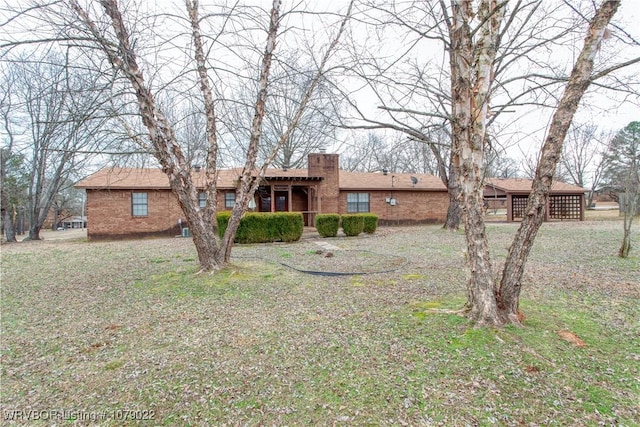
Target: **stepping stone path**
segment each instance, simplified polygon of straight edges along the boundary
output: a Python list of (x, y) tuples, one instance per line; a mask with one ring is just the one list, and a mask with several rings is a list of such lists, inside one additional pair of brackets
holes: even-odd
[(327, 251), (338, 251), (342, 250), (341, 248), (327, 242), (323, 241), (314, 241), (314, 243), (321, 247), (323, 249)]

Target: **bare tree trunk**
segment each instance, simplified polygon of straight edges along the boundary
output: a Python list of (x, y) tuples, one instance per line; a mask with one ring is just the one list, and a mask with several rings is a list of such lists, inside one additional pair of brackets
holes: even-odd
[(279, 21), (279, 12), (280, 0), (274, 0), (274, 5), (272, 9), (271, 20), (266, 49), (263, 58), (260, 80), (260, 89), (256, 103), (254, 117), (251, 128), (251, 137), (246, 157), (246, 161), (240, 181), (240, 189), (223, 238), (218, 258), (228, 262), (236, 233), (242, 215), (247, 211), (249, 203), (252, 198), (266, 172), (267, 167), (273, 162), (278, 152), (290, 138), (293, 130), (297, 128), (325, 71), (328, 62), (346, 28), (347, 23), (351, 16), (354, 0), (350, 1), (347, 12), (341, 23), (338, 32), (329, 45), (318, 65), (318, 69), (304, 93), (296, 111), (286, 129), (282, 134), (259, 170), (255, 169), (256, 161), (259, 151), (262, 123), (265, 113), (270, 65), (276, 38)]
[(262, 127), (268, 93), (268, 85), (272, 59), (276, 44), (276, 40), (280, 17), (279, 13), (280, 1), (274, 0), (271, 11), (269, 28), (266, 47), (263, 55), (259, 82), (260, 86), (255, 105), (254, 116), (252, 122), (250, 139), (246, 155), (246, 159), (240, 182), (240, 187), (233, 210), (226, 229), (217, 258), (225, 263), (229, 261), (236, 233), (241, 217), (248, 208), (249, 200), (253, 195), (255, 189), (253, 188), (254, 178)]
[(449, 208), (448, 206), (446, 221), (442, 228), (451, 231), (455, 231), (459, 229), (462, 222), (462, 217), (463, 213), (460, 201), (460, 192), (458, 186), (453, 186), (448, 188), (449, 200)]
[(456, 169), (453, 165), (453, 160), (450, 160), (449, 163), (447, 185), (449, 197), (449, 205), (446, 220), (443, 228), (450, 231), (454, 231), (458, 230), (462, 221), (463, 210), (461, 204), (461, 194)]
[(15, 227), (15, 223), (10, 212), (8, 208), (4, 212), (3, 226), (5, 238), (7, 243), (13, 243), (17, 242), (16, 235)]
[(41, 240), (40, 234), (41, 228), (41, 226), (36, 223), (30, 225), (28, 235), (26, 239), (27, 241)]
[(594, 60), (607, 26), (620, 4), (620, 0), (609, 0), (603, 2), (590, 24), (584, 46), (577, 60), (566, 88), (555, 113), (544, 145), (543, 145), (535, 176), (524, 217), (508, 253), (499, 287), (498, 298), (499, 308), (510, 322), (518, 324), (517, 313), (522, 279), (526, 262), (538, 231), (544, 219), (546, 207), (554, 173), (561, 156), (564, 139), (583, 95), (591, 83)]
[(152, 93), (145, 83), (143, 75), (137, 63), (137, 56), (130, 43), (129, 35), (115, 0), (101, 0), (100, 2), (110, 19), (119, 44), (117, 50), (107, 41), (102, 36), (96, 25), (75, 0), (70, 4), (85, 23), (101, 45), (114, 67), (122, 71), (134, 89), (143, 123), (147, 129), (156, 159), (158, 160), (169, 179), (170, 188), (177, 199), (191, 230), (202, 271), (213, 271), (222, 267), (216, 256), (218, 249), (218, 241), (217, 230), (213, 223), (214, 218), (201, 215), (198, 205), (198, 196), (189, 165), (176, 139), (174, 131), (169, 122), (157, 106)]
[(59, 217), (60, 212), (58, 208), (57, 207), (53, 207), (52, 209), (53, 211), (52, 230), (53, 231), (57, 230), (58, 226)]
[(505, 4), (498, 5), (496, 1), (485, 1), (478, 8), (478, 19), (483, 23), (478, 41), (474, 43), (470, 21), (475, 14), (472, 8), (472, 3), (461, 0), (452, 0), (452, 24), (449, 29), (452, 45), (456, 47), (450, 52), (452, 76), (452, 128), (453, 134), (452, 155), (460, 189), (468, 257), (471, 273), (467, 286), (468, 299), (466, 309), (470, 318), (481, 326), (496, 326), (501, 324), (498, 314), (488, 243), (485, 232), (484, 217), (483, 184), (485, 161), (486, 122), (488, 107), (488, 96), (492, 78), (492, 68), (496, 53), (498, 33)]
[(625, 213), (623, 239), (622, 244), (619, 250), (619, 257), (624, 258), (628, 258), (631, 248), (631, 233), (630, 226), (632, 221), (628, 219)]
[[(632, 247), (631, 244), (631, 229), (632, 223), (637, 212), (637, 207), (640, 200), (640, 189), (637, 187), (640, 180), (638, 180), (638, 166), (636, 162), (633, 158), (631, 170), (629, 175), (635, 174), (637, 180), (629, 179), (626, 186), (625, 202), (623, 231), (623, 240), (618, 253), (619, 257), (626, 258), (628, 257)], [(633, 186), (637, 188), (631, 189), (630, 186)]]

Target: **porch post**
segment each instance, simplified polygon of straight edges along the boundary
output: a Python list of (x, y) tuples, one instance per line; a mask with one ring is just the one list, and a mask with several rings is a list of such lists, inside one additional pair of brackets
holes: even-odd
[(312, 194), (313, 187), (309, 185), (307, 193), (307, 212), (308, 210), (307, 219), (307, 226), (313, 226), (314, 222), (313, 218), (314, 214), (311, 212), (313, 211)]
[(292, 201), (293, 203), (292, 196), (292, 185), (293, 184), (289, 183), (288, 188), (288, 212), (292, 212)]
[(275, 196), (274, 185), (271, 185), (270, 188), (270, 199), (271, 201), (270, 212), (275, 212)]

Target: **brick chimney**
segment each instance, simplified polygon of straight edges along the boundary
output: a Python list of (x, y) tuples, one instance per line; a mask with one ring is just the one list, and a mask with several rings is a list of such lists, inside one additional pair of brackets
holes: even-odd
[(319, 189), (320, 197), (320, 211), (323, 213), (339, 213), (339, 154), (311, 153), (308, 156), (308, 177), (322, 177), (323, 179)]

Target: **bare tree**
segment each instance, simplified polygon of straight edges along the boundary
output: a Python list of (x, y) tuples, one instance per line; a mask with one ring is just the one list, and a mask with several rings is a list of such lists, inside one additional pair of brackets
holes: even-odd
[[(336, 129), (333, 125), (339, 112), (339, 98), (333, 91), (333, 86), (326, 81), (328, 75), (324, 75), (318, 82), (309, 106), (301, 117), (297, 127), (290, 134), (287, 140), (282, 143), (273, 161), (273, 165), (284, 169), (304, 167), (308, 153), (321, 151), (334, 143), (337, 138)], [(292, 118), (299, 106), (299, 101), (313, 80), (315, 71), (313, 66), (301, 64), (300, 58), (304, 57), (298, 49), (279, 59), (281, 64), (280, 73), (273, 76), (272, 91), (274, 92), (267, 102), (263, 138), (261, 146), (261, 157), (266, 159), (279, 143), (281, 135), (285, 133)]]
[[(386, 63), (370, 54), (359, 71), (379, 103), (382, 117), (373, 118), (354, 104), (355, 115), (363, 120), (362, 129), (389, 128), (422, 139), (425, 130), (437, 124), (451, 128), (451, 163), (456, 187), (461, 201), (471, 276), (467, 286), (468, 300), (465, 313), (480, 325), (499, 325), (518, 322), (517, 312), (523, 269), (541, 222), (552, 179), (556, 171), (564, 138), (582, 96), (592, 82), (638, 61), (637, 57), (615, 61), (613, 66), (593, 68), (597, 52), (605, 65), (615, 58), (599, 48), (607, 26), (620, 2), (605, 1), (591, 20), (583, 49), (575, 53), (576, 63), (568, 78), (563, 71), (566, 67), (553, 59), (544, 61), (537, 52), (554, 44), (573, 54), (571, 38), (576, 28), (582, 28), (591, 13), (566, 2), (516, 1), (481, 0), (473, 1), (452, 0), (448, 7), (444, 1), (411, 3), (411, 7), (397, 7), (395, 3), (383, 7), (372, 5), (376, 13), (382, 12), (381, 26), (391, 23), (406, 30), (405, 49)], [(538, 156), (533, 189), (524, 221), (512, 244), (502, 275), (495, 282), (484, 227), (483, 191), (488, 149), (497, 135), (489, 135), (489, 128), (505, 112), (520, 106), (556, 107), (547, 136)], [(450, 73), (440, 73), (409, 54), (413, 46), (434, 40), (445, 45)], [(632, 92), (627, 84), (616, 85), (624, 79), (609, 79), (607, 83), (599, 82), (598, 86)], [(404, 75), (394, 74), (392, 78), (386, 72), (407, 57)], [(575, 19), (553, 20), (554, 7)], [(623, 30), (618, 29), (616, 41), (634, 42)], [(394, 93), (391, 88), (398, 84), (402, 88)], [(420, 105), (416, 99), (425, 100)]]
[(494, 149), (489, 149), (487, 155), (486, 170), (485, 177), (506, 178), (517, 178), (520, 174), (520, 167), (518, 162), (514, 158), (510, 157), (505, 153)]
[[(367, 25), (375, 28), (380, 41), (400, 35), (403, 49), (388, 52), (370, 41), (373, 37), (368, 38), (364, 46), (354, 46), (354, 56), (360, 58), (353, 70), (378, 105), (377, 113), (358, 106), (353, 98), (349, 98), (356, 121), (344, 126), (369, 129), (386, 128), (406, 134), (410, 139), (423, 142), (432, 148), (434, 156), (440, 163), (438, 167), (439, 175), (450, 192), (450, 206), (445, 225), (446, 229), (457, 229), (462, 221), (460, 191), (451, 153), (453, 121), (452, 110), (452, 88), (457, 82), (451, 57), (454, 49), (451, 31), (450, 13), (443, 2), (415, 2), (401, 5), (391, 2), (369, 2), (365, 11)], [(527, 77), (514, 75), (512, 69), (527, 61), (531, 51), (541, 44), (540, 33), (549, 39), (563, 37), (569, 30), (563, 26), (548, 32), (542, 30), (542, 26), (552, 27), (539, 10), (541, 2), (516, 2), (508, 22), (501, 37), (508, 38), (509, 43), (497, 43), (492, 79), (501, 82), (489, 88), (492, 92), (492, 111), (487, 117), (487, 126), (494, 122), (503, 112), (510, 112), (509, 107), (525, 104), (520, 91), (511, 88)], [(443, 133), (450, 135), (448, 141), (433, 137)], [(425, 54), (425, 52), (442, 52), (442, 56)], [(443, 142), (449, 155), (442, 155)], [(448, 62), (450, 67), (441, 67)]]
[[(607, 32), (607, 28), (620, 4), (619, 0), (606, 0), (599, 6), (589, 24), (583, 47), (578, 57), (556, 109), (543, 146), (524, 217), (516, 235), (510, 247), (498, 287), (488, 288), (493, 293), (480, 298), (473, 298), (472, 312), (477, 314), (476, 319), (485, 324), (501, 324), (505, 322), (518, 323), (519, 298), (525, 265), (538, 231), (542, 223), (555, 171), (561, 155), (565, 138), (583, 96), (593, 81), (619, 68), (622, 64), (616, 64), (594, 74), (594, 64), (596, 55)], [(637, 58), (631, 62), (638, 62)]]
[(452, 90), (453, 162), (457, 171), (463, 203), (465, 232), (471, 276), (467, 285), (468, 300), (465, 309), (468, 316), (480, 325), (500, 326), (506, 323), (519, 323), (518, 310), (522, 277), (525, 265), (537, 232), (543, 220), (546, 203), (562, 149), (564, 139), (580, 101), (592, 80), (616, 69), (611, 67), (594, 75), (594, 60), (608, 25), (619, 5), (619, 1), (605, 1), (597, 10), (590, 23), (585, 42), (557, 107), (540, 155), (532, 190), (524, 218), (511, 246), (499, 281), (495, 283), (486, 236), (483, 211), (483, 180), (488, 142), (487, 125), (490, 114), (491, 88), (495, 83), (497, 50), (505, 34), (504, 26), (509, 25), (506, 1), (480, 1), (475, 9), (472, 2), (453, 0), (451, 6), (451, 18), (447, 21), (453, 48), (451, 52)]
[[(373, 110), (353, 96), (346, 98), (351, 102), (353, 119), (343, 125), (353, 128), (374, 129), (392, 129), (431, 145), (430, 131), (435, 128), (452, 131), (452, 87), (457, 84), (457, 77), (452, 69), (452, 52), (457, 49), (451, 36), (451, 18), (453, 6), (448, 7), (445, 1), (430, 2), (410, 1), (405, 3), (372, 1), (363, 6), (360, 21), (367, 25), (369, 37), (360, 45), (354, 42), (352, 50), (358, 62), (348, 69), (362, 85), (361, 91), (378, 107)], [(489, 99), (491, 104), (486, 117), (486, 127), (491, 130), (491, 143), (498, 152), (523, 140), (522, 132), (513, 130), (523, 124), (539, 133), (544, 129), (545, 118), (534, 123), (524, 114), (534, 107), (548, 116), (559, 100), (558, 95), (568, 78), (570, 64), (564, 59), (569, 55), (577, 56), (573, 43), (584, 20), (585, 10), (592, 2), (538, 1), (509, 1), (505, 7), (505, 18), (496, 39), (496, 51), (493, 61)], [(598, 89), (613, 89), (633, 96), (634, 90), (628, 81), (634, 77), (621, 76), (617, 79), (599, 83)], [(455, 175), (445, 181), (450, 190), (452, 208), (460, 201)], [(446, 227), (457, 227), (459, 220), (455, 222), (453, 211), (448, 217)], [(469, 9), (480, 10), (479, 1), (471, 1)], [(552, 45), (557, 54), (548, 55)], [(446, 169), (451, 159), (444, 157)], [(396, 44), (387, 44), (388, 39), (395, 40)], [(607, 51), (608, 60), (615, 60)]]
[[(28, 42), (59, 41), (76, 50), (87, 59), (86, 66), (99, 70), (105, 76), (114, 76), (118, 78), (113, 86), (114, 96), (121, 100), (113, 110), (122, 109), (123, 116), (117, 117), (125, 133), (143, 152), (150, 151), (169, 179), (169, 184), (190, 226), (202, 271), (215, 271), (228, 262), (239, 221), (268, 166), (299, 124), (308, 107), (346, 28), (347, 18), (340, 18), (339, 26), (332, 37), (328, 34), (322, 54), (316, 59), (317, 67), (298, 99), (297, 107), (261, 167), (257, 162), (271, 78), (271, 70), (282, 19), (280, 0), (274, 0), (264, 27), (264, 11), (259, 8), (240, 5), (220, 6), (201, 16), (198, 0), (187, 0), (183, 12), (170, 11), (150, 16), (131, 9), (124, 11), (116, 0), (103, 0), (81, 4), (81, 0), (47, 3), (34, 1), (32, 7), (18, 13), (14, 20), (37, 20), (50, 28), (55, 35)], [(217, 108), (228, 101), (229, 87), (251, 81), (257, 82), (251, 122), (249, 126), (243, 168), (239, 181), (236, 201), (225, 235), (220, 239), (217, 234), (216, 213), (216, 181), (220, 160), (221, 136), (226, 129), (228, 135), (235, 131), (234, 138), (240, 138), (241, 130), (223, 116), (228, 109)], [(198, 111), (202, 118), (191, 124), (170, 117), (163, 107), (171, 97), (177, 98), (196, 89), (201, 101), (185, 111)], [(190, 169), (191, 164), (196, 158), (203, 161), (206, 207), (200, 209), (198, 194)], [(184, 139), (193, 136), (194, 124), (204, 123), (205, 133), (195, 135), (205, 141), (204, 147), (195, 147), (192, 153), (186, 152), (180, 143), (179, 124), (184, 124)], [(181, 62), (172, 57), (168, 61), (163, 54), (166, 47), (175, 55), (186, 54)], [(262, 50), (256, 45), (259, 34), (266, 34), (266, 47)], [(10, 48), (28, 43), (22, 40), (13, 40), (3, 46)], [(260, 62), (259, 70), (241, 65)], [(248, 75), (242, 75), (241, 69), (250, 70)], [(140, 123), (131, 119), (139, 116)], [(141, 133), (140, 121), (146, 134)]]
[(571, 128), (566, 139), (561, 160), (561, 165), (572, 183), (580, 187), (589, 188), (589, 192), (587, 198), (587, 206), (592, 206), (594, 194), (598, 189), (602, 176), (604, 162), (603, 151), (607, 134), (599, 133), (596, 125), (590, 124), (574, 124)]
[(5, 71), (15, 78), (11, 90), (12, 106), (5, 114), (5, 129), (10, 139), (13, 150), (21, 153), (28, 182), (25, 206), (29, 224), (29, 240), (40, 240), (40, 231), (57, 195), (77, 170), (80, 161), (86, 161), (87, 153), (96, 152), (100, 134), (95, 130), (103, 120), (97, 113), (104, 98), (103, 88), (95, 86), (95, 76), (69, 66), (69, 56), (54, 49), (41, 56), (33, 53), (27, 57), (14, 57)]
[(624, 219), (623, 226), (623, 240), (619, 252), (619, 256), (624, 258), (628, 257), (631, 247), (631, 225), (640, 205), (640, 120), (630, 123), (616, 134), (609, 142), (604, 159), (605, 166), (604, 175), (605, 184), (611, 191), (616, 193)]
[(389, 172), (430, 174), (438, 176), (447, 175), (447, 171), (441, 168), (447, 164), (441, 160), (449, 156), (448, 145), (449, 135), (445, 133), (438, 134), (434, 131), (434, 138), (441, 138), (445, 143), (427, 145), (421, 141), (409, 140), (402, 134), (394, 132), (389, 135), (369, 131), (364, 137), (360, 136), (355, 138), (354, 142), (345, 144), (345, 150), (341, 157), (342, 168), (351, 171), (374, 172), (381, 172), (385, 170)]

